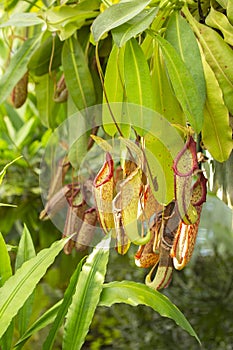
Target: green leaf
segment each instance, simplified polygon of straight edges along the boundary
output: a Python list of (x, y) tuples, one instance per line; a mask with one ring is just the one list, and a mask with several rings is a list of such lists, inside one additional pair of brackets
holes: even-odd
[(1, 233), (0, 234), (0, 254), (1, 258), (0, 271), (0, 287), (2, 287), (6, 281), (12, 274), (11, 264), (9, 254), (3, 237)]
[[(148, 108), (154, 110), (154, 103), (152, 91), (152, 85), (151, 78), (148, 65), (145, 56), (136, 39), (132, 39), (127, 42), (125, 47), (124, 64), (125, 89), (126, 95), (126, 102), (133, 103), (139, 105), (137, 112), (135, 108), (135, 114), (131, 116), (131, 123), (140, 127), (147, 126), (148, 130), (150, 125), (146, 125), (147, 121), (140, 106), (143, 106)], [(140, 134), (140, 131), (137, 127), (137, 130)]]
[(63, 239), (56, 242), (49, 248), (45, 249), (39, 252), (37, 256), (27, 261), (17, 270), (15, 274), (6, 281), (3, 287), (0, 288), (0, 337), (4, 334), (13, 318), (18, 312), (30, 295), (31, 295), (37, 284), (46, 272), (47, 268), (52, 264), (55, 258), (63, 248), (67, 241), (67, 239)]
[(156, 36), (156, 39), (161, 47), (170, 79), (176, 96), (181, 105), (184, 112), (188, 120), (195, 131), (198, 132), (201, 130), (203, 122), (203, 109), (200, 97), (192, 76), (188, 70), (180, 56), (170, 43), (166, 40), (160, 36)]
[(62, 63), (63, 65), (66, 83), (69, 92), (77, 108), (81, 110), (95, 104), (95, 92), (91, 75), (89, 70), (87, 61), (78, 40), (71, 38), (65, 41), (62, 53)]
[(221, 31), (224, 37), (224, 39), (228, 44), (233, 45), (233, 27), (230, 23), (227, 17), (222, 13), (218, 11), (216, 11), (212, 6), (211, 9), (205, 21), (208, 26), (215, 28)]
[(63, 341), (63, 350), (80, 350), (84, 341), (90, 325), (96, 308), (99, 301), (100, 295), (102, 290), (108, 261), (110, 238), (108, 237), (102, 240), (94, 249), (87, 259), (86, 263), (84, 265), (80, 274), (75, 293), (67, 314), (67, 320), (65, 325), (65, 329)]
[(93, 35), (96, 42), (100, 40), (103, 35), (110, 30), (119, 26), (128, 21), (140, 13), (150, 2), (150, 0), (135, 0), (133, 1), (126, 1), (115, 4), (111, 6), (98, 16), (93, 23), (92, 28)]
[(166, 69), (164, 60), (161, 54), (161, 50), (160, 50), (157, 42), (153, 42), (151, 46), (153, 45), (154, 51), (153, 49), (152, 66), (151, 74), (152, 82), (152, 88), (154, 96), (155, 106), (155, 110), (162, 115), (171, 123), (183, 126), (187, 125), (186, 124), (185, 117), (180, 105), (175, 95), (168, 77)]
[(140, 304), (145, 305), (150, 307), (156, 311), (162, 316), (167, 317), (172, 319), (181, 327), (191, 335), (195, 337), (200, 344), (200, 340), (190, 324), (185, 317), (181, 312), (167, 297), (143, 284), (138, 283), (131, 281), (125, 281), (119, 282), (115, 281), (104, 285), (99, 304), (99, 306), (105, 306), (109, 307), (116, 303), (125, 303), (134, 306), (136, 306)]
[(56, 119), (58, 111), (60, 107), (60, 104), (56, 103), (54, 100), (54, 82), (50, 74), (46, 74), (44, 75), (35, 77), (35, 83), (36, 81), (35, 87), (37, 102), (37, 106), (39, 113), (41, 123), (45, 126), (49, 128), (54, 128), (56, 125)]
[(15, 350), (19, 350), (32, 335), (38, 332), (50, 324), (54, 322), (55, 319), (61, 305), (63, 301), (63, 299), (59, 301), (43, 314), (31, 325), (19, 340), (18, 340), (13, 349)]
[(231, 23), (232, 25), (233, 23), (233, 2), (230, 0), (228, 0), (227, 3), (227, 10), (226, 8), (227, 12), (227, 16), (229, 20)]
[(183, 9), (187, 19), (191, 25), (193, 30), (197, 37), (200, 43), (204, 53), (205, 58), (207, 62), (210, 66), (214, 73), (222, 90), (225, 103), (227, 107), (231, 114), (233, 114), (233, 100), (232, 96), (233, 86), (233, 51), (231, 48), (216, 31), (212, 29), (205, 25), (198, 23), (192, 16), (185, 6)]
[(91, 19), (96, 17), (98, 13), (99, 7), (99, 0), (85, 0), (78, 3), (78, 4), (73, 6), (67, 5), (56, 6), (51, 8), (44, 12), (41, 12), (41, 16), (46, 22), (48, 30), (52, 32), (57, 32), (61, 40), (66, 40), (71, 36), (80, 28), (85, 25), (88, 19)]
[(202, 139), (205, 146), (211, 154), (217, 161), (222, 162), (228, 159), (233, 148), (232, 133), (231, 127), (229, 125), (229, 116), (228, 111), (224, 103), (223, 98), (222, 92), (220, 88), (217, 80), (212, 70), (204, 58), (203, 60), (203, 64), (205, 72), (205, 76), (207, 83), (207, 98), (204, 113), (204, 121), (202, 133)]
[(28, 63), (28, 68), (30, 72), (38, 76), (49, 73), (50, 72), (57, 68), (61, 65), (61, 53), (64, 42), (60, 41), (58, 35), (52, 35), (51, 33), (45, 32), (41, 43), (39, 47), (35, 51), (31, 57)]
[(73, 295), (75, 291), (77, 282), (81, 271), (84, 258), (79, 263), (77, 267), (70, 280), (70, 282), (65, 292), (63, 301), (59, 308), (58, 312), (51, 328), (48, 336), (44, 344), (43, 345), (43, 349), (46, 350), (52, 350), (56, 335), (64, 319), (68, 309), (71, 303)]
[(12, 58), (8, 67), (5, 73), (2, 77), (0, 83), (0, 104), (7, 99), (14, 87), (17, 83), (27, 71), (27, 65), (31, 57), (39, 45), (40, 40), (41, 36), (37, 37), (34, 37), (26, 40)]
[(181, 15), (180, 12), (176, 11), (171, 16), (169, 20), (167, 28), (165, 37), (172, 45), (174, 47), (181, 57), (192, 76), (197, 89), (202, 106), (204, 106), (206, 95), (206, 87), (203, 69), (202, 64), (201, 57), (196, 38), (190, 26), (186, 21)]
[(150, 8), (152, 9), (145, 9), (135, 17), (131, 20), (119, 26), (112, 30), (113, 39), (115, 43), (116, 43), (118, 47), (122, 47), (127, 41), (141, 33), (150, 26), (151, 23), (159, 10), (156, 8)]
[[(17, 255), (16, 257), (15, 268), (16, 271), (21, 267), (24, 262), (32, 258), (36, 255), (32, 239), (29, 231), (25, 224), (24, 229), (19, 243)], [(33, 293), (27, 300), (21, 309), (19, 310), (18, 315), (18, 322), (19, 334), (21, 335), (26, 331), (30, 318), (32, 310), (33, 296), (34, 298)]]
[[(122, 132), (125, 136), (128, 134), (129, 128), (125, 130), (121, 123), (123, 121), (127, 124), (127, 117), (123, 115), (122, 105), (119, 103), (118, 108), (118, 113), (116, 113), (116, 109), (117, 105), (114, 104), (115, 113), (113, 112), (111, 107), (111, 103), (119, 102), (123, 103), (124, 95), (124, 47), (119, 48), (114, 44), (108, 60), (105, 73), (104, 82), (104, 87), (105, 93), (103, 94), (102, 119), (103, 124), (105, 132), (112, 136), (117, 132), (117, 128), (114, 124), (114, 121), (111, 113), (113, 113), (115, 120), (120, 128)], [(109, 103), (109, 105), (105, 105), (105, 102)], [(107, 100), (105, 99), (107, 95)], [(111, 110), (110, 113), (109, 106)]]
[(25, 27), (32, 26), (45, 23), (44, 22), (44, 21), (39, 18), (38, 19), (37, 13), (16, 13), (18, 14), (13, 14), (8, 21), (0, 25), (0, 28), (5, 27), (11, 26), (20, 27)]

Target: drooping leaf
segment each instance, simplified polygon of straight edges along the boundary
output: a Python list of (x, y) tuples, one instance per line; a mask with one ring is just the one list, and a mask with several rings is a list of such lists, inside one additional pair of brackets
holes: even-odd
[(109, 251), (110, 237), (106, 237), (100, 242), (89, 256), (81, 271), (73, 298), (67, 314), (67, 320), (65, 326), (65, 331), (63, 341), (63, 350), (80, 350), (84, 341), (92, 320), (96, 308), (98, 304), (104, 281), (106, 270), (106, 266), (108, 262)]
[(33, 37), (26, 40), (12, 58), (8, 67), (5, 73), (2, 77), (0, 83), (0, 105), (9, 96), (12, 90), (17, 83), (27, 71), (27, 65), (31, 57), (39, 45), (41, 37), (39, 36), (37, 37)]
[(225, 103), (227, 107), (231, 114), (233, 114), (233, 100), (232, 96), (233, 86), (233, 51), (230, 47), (224, 40), (216, 31), (209, 27), (201, 24), (196, 21), (192, 16), (186, 7), (184, 7), (184, 12), (186, 17), (198, 39), (203, 50), (205, 58), (207, 62), (210, 66), (214, 73), (222, 90)]
[[(36, 255), (32, 239), (29, 231), (25, 224), (24, 228), (19, 244), (16, 259), (15, 265), (15, 269), (16, 271), (21, 267), (24, 262), (32, 258)], [(27, 300), (21, 309), (19, 310), (18, 315), (18, 324), (19, 332), (20, 336), (26, 331), (30, 318), (32, 310), (32, 307), (34, 295), (32, 294)]]
[(47, 74), (43, 74), (45, 75), (35, 77), (35, 81), (36, 81), (35, 87), (37, 102), (37, 107), (38, 109), (41, 122), (44, 126), (54, 128), (56, 125), (56, 119), (58, 111), (60, 107), (60, 104), (56, 103), (53, 98), (54, 96), (54, 82), (49, 73)]
[(126, 1), (115, 4), (111, 6), (98, 16), (93, 23), (92, 28), (94, 39), (97, 43), (103, 35), (110, 30), (119, 26), (128, 21), (134, 17), (142, 11), (150, 2), (150, 0), (137, 0), (133, 1)]
[(191, 74), (188, 70), (180, 56), (170, 43), (166, 40), (160, 36), (156, 36), (156, 39), (161, 47), (170, 79), (176, 96), (181, 105), (186, 117), (195, 131), (198, 132), (201, 130), (203, 121), (203, 108), (200, 96), (195, 83)]
[(177, 307), (165, 296), (157, 291), (153, 290), (147, 286), (143, 284), (136, 283), (131, 281), (123, 281), (121, 282), (112, 282), (104, 285), (99, 304), (101, 306), (105, 306), (109, 307), (116, 303), (125, 303), (134, 306), (136, 306), (140, 304), (148, 306), (152, 308), (162, 316), (167, 317), (172, 319), (181, 327), (191, 335), (195, 337), (200, 344), (200, 340), (190, 324), (185, 317)]
[(61, 65), (61, 53), (64, 42), (60, 41), (58, 35), (55, 36), (50, 33), (45, 32), (42, 39), (39, 47), (35, 50), (30, 59), (28, 63), (28, 68), (30, 72), (37, 76), (41, 76), (42, 75), (47, 74), (57, 68)]
[(134, 37), (135, 37), (149, 27), (151, 23), (156, 15), (158, 11), (158, 8), (153, 8), (149, 9), (145, 9), (135, 17), (126, 23), (123, 24), (119, 26), (112, 30), (113, 39), (115, 43), (116, 43), (118, 47), (122, 47), (127, 41)]
[[(114, 44), (107, 63), (104, 80), (104, 86), (103, 103), (107, 102), (109, 104), (103, 104), (102, 114), (102, 118), (104, 129), (109, 135), (113, 136), (118, 130), (114, 124), (115, 120), (121, 130), (123, 134), (127, 135), (128, 131), (124, 129), (121, 124), (122, 118), (125, 124), (127, 121), (127, 116), (123, 118), (123, 106), (120, 104), (123, 102), (124, 94), (124, 47), (119, 48)], [(114, 104), (114, 110), (112, 110), (111, 104)], [(118, 106), (114, 102), (119, 102), (118, 108), (115, 108)]]
[(81, 110), (95, 104), (95, 93), (92, 78), (88, 66), (87, 62), (82, 49), (77, 39), (73, 38), (69, 38), (65, 43), (63, 48), (62, 55), (62, 62), (64, 70), (65, 79), (69, 94), (70, 94), (77, 108)]
[(200, 52), (198, 46), (197, 41), (193, 32), (186, 20), (181, 16), (180, 12), (176, 11), (170, 16), (165, 37), (172, 45), (177, 51), (180, 55), (185, 64), (192, 76), (195, 84), (197, 88), (202, 106), (204, 106), (206, 95), (206, 87), (204, 75), (201, 58)]
[(233, 27), (230, 23), (226, 15), (218, 11), (217, 11), (211, 6), (210, 12), (209, 13), (205, 21), (208, 26), (215, 28), (221, 31), (224, 37), (224, 39), (228, 44), (233, 45)]
[(131, 121), (138, 133), (141, 134), (142, 130), (145, 125), (148, 130), (149, 127), (147, 119), (145, 116), (141, 107), (146, 107), (150, 109), (154, 110), (154, 103), (152, 91), (152, 85), (151, 78), (148, 65), (145, 56), (136, 39), (134, 38), (127, 42), (125, 47), (124, 64), (125, 91), (126, 97), (126, 102), (131, 103), (138, 105), (138, 108), (135, 107), (134, 115), (130, 115)]
[(24, 263), (16, 272), (15, 274), (7, 280), (3, 287), (0, 288), (0, 337), (4, 334), (14, 316), (18, 313), (19, 309), (23, 306), (25, 302), (32, 293), (36, 286), (36, 285), (43, 276), (48, 268), (53, 262), (55, 258), (63, 248), (67, 241), (63, 239), (54, 243), (51, 247), (43, 250), (39, 252), (37, 256)]
[(46, 350), (52, 350), (55, 338), (58, 331), (64, 319), (68, 309), (71, 303), (73, 295), (75, 291), (78, 280), (82, 266), (83, 262), (83, 258), (79, 263), (70, 280), (70, 282), (65, 292), (64, 297), (58, 311), (55, 319), (51, 328), (48, 336), (44, 344), (43, 345), (43, 349)]
[(153, 47), (153, 56), (151, 60), (152, 64), (151, 76), (152, 82), (152, 88), (154, 97), (155, 105), (155, 110), (166, 118), (171, 123), (180, 125), (185, 126), (185, 117), (180, 105), (175, 95), (168, 77), (165, 65), (165, 63), (160, 50), (157, 42), (155, 41), (151, 47)]
[(232, 131), (229, 125), (229, 116), (228, 111), (224, 103), (223, 98), (222, 90), (220, 88), (217, 80), (214, 73), (204, 58), (203, 59), (203, 63), (206, 81), (208, 82), (207, 87), (207, 98), (205, 107), (204, 112), (204, 121), (202, 133), (202, 139), (205, 146), (211, 154), (217, 161), (222, 162), (227, 160), (232, 150), (233, 145), (232, 140)]
[(31, 336), (47, 326), (52, 323), (55, 319), (58, 312), (63, 301), (63, 299), (59, 301), (43, 314), (32, 324), (14, 346), (13, 350), (20, 350), (25, 343)]

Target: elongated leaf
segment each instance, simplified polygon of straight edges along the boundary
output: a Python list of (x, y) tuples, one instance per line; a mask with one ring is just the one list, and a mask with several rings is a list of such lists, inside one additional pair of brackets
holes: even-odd
[[(133, 103), (154, 110), (154, 103), (152, 91), (152, 85), (151, 78), (148, 65), (145, 56), (136, 39), (132, 39), (126, 43), (124, 61), (124, 68), (125, 86), (126, 98), (127, 102)], [(147, 124), (148, 120), (143, 113), (142, 109), (138, 107), (133, 115), (130, 115), (132, 124), (137, 126), (151, 128)], [(137, 127), (137, 130), (140, 134), (141, 132)]]
[(117, 128), (114, 124), (113, 116), (116, 122), (119, 126), (124, 136), (128, 136), (128, 130), (120, 125), (123, 120), (125, 124), (130, 121), (127, 120), (127, 116), (123, 116), (122, 106), (119, 103), (119, 111), (120, 112), (116, 113), (116, 104), (113, 113), (111, 106), (111, 103), (119, 102), (123, 102), (124, 90), (124, 48), (119, 48), (114, 44), (109, 57), (105, 73), (104, 84), (105, 93), (103, 95), (103, 103), (108, 102), (110, 105), (103, 104), (102, 118), (104, 129), (109, 135), (113, 136), (117, 132)]
[(0, 234), (0, 254), (1, 258), (0, 271), (0, 287), (4, 285), (5, 282), (12, 274), (11, 264), (9, 254), (3, 237), (1, 233)]
[(114, 41), (117, 45), (117, 46), (122, 47), (127, 41), (136, 36), (143, 31), (148, 28), (159, 10), (156, 8), (150, 8), (152, 9), (146, 9), (144, 10), (131, 20), (112, 30), (112, 33)]
[[(32, 239), (29, 231), (25, 224), (24, 229), (19, 243), (18, 250), (16, 258), (15, 266), (15, 270), (17, 270), (21, 267), (24, 262), (32, 258), (36, 255)], [(27, 300), (21, 309), (19, 310), (18, 315), (18, 322), (19, 334), (21, 335), (26, 331), (30, 318), (32, 310), (32, 306), (34, 295), (32, 294)]]
[(200, 97), (192, 76), (186, 67), (184, 63), (177, 52), (170, 43), (160, 36), (155, 36), (162, 50), (170, 79), (176, 96), (181, 105), (184, 112), (188, 120), (195, 131), (198, 132), (201, 130), (203, 122), (203, 109)]
[(94, 39), (97, 43), (102, 36), (102, 35), (110, 30), (119, 26), (128, 21), (134, 17), (142, 11), (150, 2), (150, 0), (135, 0), (133, 1), (125, 1), (121, 3), (115, 4), (111, 6), (98, 16), (93, 23), (92, 28)]
[(136, 306), (140, 304), (145, 305), (150, 307), (156, 311), (162, 316), (167, 317), (172, 319), (181, 327), (191, 335), (195, 337), (200, 344), (200, 340), (190, 324), (185, 317), (177, 307), (165, 296), (157, 291), (153, 290), (145, 285), (130, 281), (123, 281), (121, 282), (112, 282), (104, 285), (99, 304), (101, 306), (105, 306), (109, 307), (116, 303), (125, 303), (134, 306)]
[(212, 6), (211, 9), (206, 19), (206, 23), (207, 25), (220, 30), (222, 33), (224, 37), (224, 39), (228, 44), (233, 45), (233, 27), (228, 20), (227, 16), (220, 12), (215, 10)]
[(157, 42), (154, 42), (152, 46), (154, 47), (152, 61), (152, 69), (151, 73), (152, 83), (152, 88), (154, 96), (155, 106), (155, 110), (162, 115), (171, 123), (180, 125), (185, 127), (186, 123), (184, 114), (178, 101), (175, 95), (168, 77), (166, 69), (164, 60), (161, 54), (161, 51), (159, 47)]
[(63, 299), (62, 299), (54, 305), (37, 319), (27, 330), (19, 340), (18, 340), (13, 349), (15, 350), (17, 349), (18, 350), (22, 348), (22, 347), (25, 343), (31, 336), (47, 326), (52, 323), (55, 319), (58, 312), (63, 301)]
[(45, 32), (42, 39), (39, 47), (35, 51), (31, 57), (28, 63), (28, 68), (30, 72), (37, 76), (40, 76), (48, 73), (59, 67), (61, 64), (61, 53), (64, 42), (60, 41), (58, 35), (55, 36), (50, 33)]
[(17, 313), (24, 304), (27, 299), (32, 293), (36, 285), (43, 276), (48, 268), (53, 262), (55, 258), (63, 248), (67, 241), (67, 239), (63, 239), (56, 242), (49, 248), (43, 250), (35, 257), (26, 262), (17, 270), (15, 274), (7, 280), (2, 288), (0, 288), (0, 337), (2, 336), (8, 327), (12, 319)]
[(192, 76), (198, 92), (202, 106), (204, 106), (206, 94), (206, 87), (203, 70), (200, 52), (198, 46), (197, 41), (193, 32), (186, 20), (181, 16), (180, 12), (176, 11), (172, 15), (169, 20), (167, 28), (165, 37), (172, 45), (177, 51), (180, 55), (185, 64)]
[(42, 19), (38, 18), (37, 14), (35, 13), (16, 13), (18, 14), (13, 14), (8, 21), (0, 25), (0, 28), (5, 27), (11, 26), (20, 27), (34, 26), (35, 25), (42, 24), (44, 23)]
[(205, 25), (198, 23), (192, 16), (188, 10), (184, 6), (184, 12), (188, 21), (191, 25), (193, 30), (197, 37), (200, 43), (204, 53), (206, 61), (210, 66), (216, 76), (223, 93), (224, 100), (227, 107), (231, 114), (233, 114), (233, 92), (233, 51), (230, 47), (216, 31), (212, 29)]
[(203, 64), (205, 72), (206, 81), (208, 81), (207, 88), (207, 97), (206, 104), (204, 112), (204, 121), (202, 133), (202, 139), (205, 146), (211, 154), (217, 161), (222, 162), (228, 159), (232, 150), (233, 146), (232, 137), (232, 131), (229, 125), (229, 116), (228, 111), (224, 103), (223, 98), (222, 92), (220, 88), (217, 80), (213, 72), (207, 62), (203, 58)]
[(63, 350), (80, 350), (90, 325), (96, 308), (99, 301), (99, 299), (103, 286), (106, 270), (106, 266), (108, 261), (110, 238), (106, 238), (100, 242), (89, 256), (80, 274), (75, 293), (73, 297), (72, 303), (69, 308), (67, 316), (67, 321), (65, 325), (65, 330), (63, 342)]
[(62, 60), (64, 71), (66, 83), (69, 92), (77, 108), (81, 110), (95, 104), (95, 93), (91, 75), (89, 71), (88, 64), (78, 40), (71, 38), (65, 42), (62, 53)]
[(51, 78), (50, 74), (46, 74), (41, 76), (35, 77), (36, 84), (35, 87), (37, 102), (37, 107), (38, 109), (41, 122), (44, 126), (54, 128), (56, 125), (56, 118), (60, 105), (54, 101), (53, 96), (54, 98), (54, 83), (52, 79)]
[(15, 54), (12, 58), (8, 67), (0, 82), (0, 104), (9, 96), (12, 90), (16, 84), (22, 77), (26, 73), (27, 69), (27, 65), (32, 55), (39, 45), (40, 40), (40, 36), (38, 37), (34, 37), (26, 40), (20, 48)]
[(71, 302), (73, 295), (75, 291), (77, 282), (79, 277), (83, 262), (83, 260), (81, 260), (72, 276), (69, 284), (64, 295), (64, 298), (61, 305), (60, 305), (59, 309), (48, 336), (44, 344), (43, 345), (43, 349), (46, 350), (52, 350), (53, 348), (54, 341), (57, 333), (64, 319)]

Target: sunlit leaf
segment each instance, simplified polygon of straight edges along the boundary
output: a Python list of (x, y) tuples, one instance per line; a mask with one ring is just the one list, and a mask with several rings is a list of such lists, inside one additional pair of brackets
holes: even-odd
[[(28, 229), (25, 224), (24, 228), (19, 244), (16, 258), (15, 267), (16, 270), (20, 268), (24, 262), (32, 258), (36, 255), (32, 239), (30, 233)], [(34, 296), (32, 294), (27, 300), (21, 309), (19, 310), (18, 315), (18, 322), (19, 334), (21, 335), (26, 331), (30, 318), (32, 311), (32, 305)]]
[(232, 97), (233, 85), (233, 51), (231, 48), (217, 32), (211, 28), (205, 25), (203, 25), (197, 22), (186, 8), (184, 8), (184, 13), (199, 41), (203, 50), (204, 55), (207, 62), (210, 66), (214, 73), (222, 90), (225, 103), (227, 107), (231, 114), (233, 114), (233, 101)]
[(150, 9), (146, 9), (144, 10), (135, 17), (126, 23), (123, 24), (119, 26), (112, 30), (113, 39), (115, 43), (116, 43), (118, 47), (122, 47), (125, 43), (133, 37), (135, 37), (149, 27), (151, 23), (156, 15), (158, 11), (158, 8), (152, 8)]
[(27, 299), (32, 293), (36, 286), (36, 285), (43, 276), (48, 268), (53, 262), (55, 258), (63, 248), (67, 240), (61, 240), (56, 242), (49, 248), (43, 250), (39, 252), (37, 256), (24, 263), (16, 272), (16, 273), (5, 282), (4, 286), (0, 288), (0, 337), (4, 334), (13, 318), (24, 304)]
[(221, 31), (224, 37), (224, 39), (228, 44), (233, 45), (233, 27), (230, 23), (227, 17), (222, 13), (218, 11), (217, 11), (211, 6), (210, 12), (209, 13), (205, 21), (208, 26), (215, 28)]
[(51, 328), (48, 336), (44, 344), (43, 345), (43, 349), (45, 350), (49, 350), (53, 348), (53, 346), (55, 339), (57, 333), (63, 322), (68, 309), (70, 304), (71, 304), (72, 298), (75, 291), (77, 282), (79, 277), (83, 262), (83, 260), (82, 259), (79, 263), (70, 280), (70, 282), (65, 292), (64, 297), (61, 304), (59, 305), (59, 309), (57, 313), (56, 317)]
[(151, 42), (150, 48), (154, 47), (153, 48), (153, 55), (151, 59), (152, 65), (151, 75), (152, 81), (152, 88), (154, 97), (155, 105), (155, 110), (166, 118), (171, 123), (185, 126), (186, 121), (184, 114), (178, 101), (175, 95), (167, 74), (165, 63), (160, 50), (157, 42), (156, 41), (152, 44)]
[(84, 264), (77, 283), (76, 290), (73, 296), (72, 302), (68, 310), (63, 341), (63, 350), (80, 350), (90, 326), (95, 310), (98, 304), (104, 281), (106, 270), (106, 266), (108, 262), (110, 238), (108, 237), (100, 242), (94, 249), (87, 259), (85, 264)]
[(166, 32), (165, 38), (170, 42), (180, 55), (185, 64), (192, 76), (195, 84), (197, 88), (202, 106), (204, 105), (206, 96), (206, 87), (204, 75), (201, 58), (200, 52), (198, 46), (197, 41), (193, 32), (186, 20), (181, 16), (180, 12), (176, 11), (170, 16)]
[(229, 114), (223, 100), (223, 95), (216, 78), (214, 73), (204, 58), (203, 59), (203, 63), (206, 81), (208, 81), (207, 88), (207, 98), (205, 107), (204, 112), (204, 121), (202, 133), (202, 139), (205, 146), (211, 154), (217, 161), (222, 162), (227, 160), (232, 150), (233, 145), (232, 140), (232, 131), (229, 125)]
[(103, 34), (114, 28), (115, 28), (130, 20), (143, 10), (150, 2), (150, 0), (137, 0), (133, 1), (126, 1), (115, 4), (106, 9), (104, 12), (99, 15), (93, 23), (92, 28), (95, 42), (99, 41)]
[(116, 303), (125, 303), (130, 305), (135, 306), (142, 304), (150, 307), (160, 314), (162, 316), (167, 317), (172, 319), (181, 327), (191, 335), (195, 337), (200, 344), (200, 340), (190, 324), (185, 317), (177, 307), (165, 296), (157, 291), (153, 290), (147, 286), (143, 284), (136, 283), (131, 281), (123, 281), (121, 282), (112, 282), (104, 285), (99, 304), (101, 306), (107, 306), (109, 307)]
[(175, 94), (182, 107), (187, 119), (196, 132), (198, 132), (201, 130), (203, 121), (203, 108), (200, 96), (195, 83), (191, 74), (188, 70), (180, 56), (170, 43), (166, 40), (160, 36), (156, 36), (156, 40), (157, 40), (162, 50), (168, 72)]
[(63, 48), (62, 55), (62, 62), (64, 70), (65, 79), (69, 94), (70, 94), (77, 108), (81, 110), (95, 104), (95, 93), (92, 78), (89, 70), (87, 61), (86, 60), (82, 49), (77, 39), (73, 38), (69, 38), (65, 43)]

